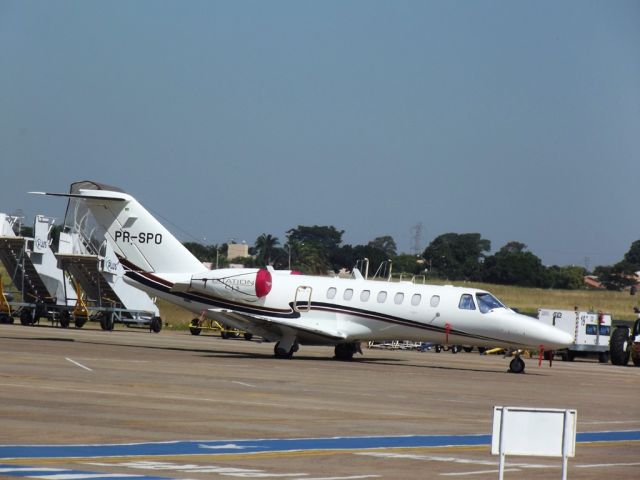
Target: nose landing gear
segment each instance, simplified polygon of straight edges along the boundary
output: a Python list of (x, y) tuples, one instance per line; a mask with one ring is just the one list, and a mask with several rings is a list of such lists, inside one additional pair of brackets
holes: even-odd
[(519, 354), (515, 354), (517, 355), (511, 360), (509, 368), (509, 372), (512, 373), (524, 373), (525, 367), (525, 363), (523, 359), (521, 358)]

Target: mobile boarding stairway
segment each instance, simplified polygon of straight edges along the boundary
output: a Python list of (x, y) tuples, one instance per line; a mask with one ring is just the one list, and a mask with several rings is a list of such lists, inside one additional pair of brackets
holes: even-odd
[(18, 317), (23, 325), (34, 325), (42, 318), (68, 325), (77, 297), (68, 277), (58, 268), (56, 259), (50, 247), (49, 237), (54, 220), (41, 215), (35, 217), (33, 238), (21, 236), (21, 218), (0, 213), (0, 259), (14, 288), (8, 295), (2, 294), (0, 309), (0, 323), (11, 323)]
[(78, 233), (61, 232), (58, 252), (56, 256), (60, 268), (69, 274), (74, 281), (80, 297), (80, 309), (85, 308), (86, 319), (99, 322), (103, 330), (113, 330), (115, 324), (122, 324), (128, 327), (146, 327), (157, 333), (162, 327), (159, 311), (153, 300), (145, 293), (124, 282), (124, 271), (108, 244), (104, 243), (105, 249), (101, 254), (92, 252), (90, 244), (86, 243)]

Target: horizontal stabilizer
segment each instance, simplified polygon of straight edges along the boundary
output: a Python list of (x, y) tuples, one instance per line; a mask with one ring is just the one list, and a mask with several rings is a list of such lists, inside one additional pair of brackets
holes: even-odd
[(81, 194), (65, 193), (35, 192), (27, 192), (31, 194), (41, 195), (62, 197), (71, 198), (88, 198), (105, 200), (116, 201), (126, 201), (132, 198), (123, 193), (119, 192), (105, 192), (108, 193), (113, 193), (113, 195), (105, 195), (104, 191), (99, 192), (95, 191), (85, 190), (80, 190), (84, 193)]

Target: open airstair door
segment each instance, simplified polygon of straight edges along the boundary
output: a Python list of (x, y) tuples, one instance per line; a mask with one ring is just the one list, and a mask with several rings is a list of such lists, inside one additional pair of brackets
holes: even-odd
[(312, 288), (309, 286), (299, 286), (296, 291), (293, 308), (297, 312), (309, 312), (310, 310), (311, 304)]

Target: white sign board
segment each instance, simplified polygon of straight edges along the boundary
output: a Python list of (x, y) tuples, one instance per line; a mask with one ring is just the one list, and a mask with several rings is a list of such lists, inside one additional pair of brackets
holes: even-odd
[[(575, 457), (575, 445), (577, 414), (576, 410), (548, 409), (518, 407), (494, 407), (492, 444), (491, 453), (495, 455), (500, 454), (500, 441), (502, 441), (504, 454), (509, 455), (543, 456), (560, 457), (566, 456)], [(503, 423), (502, 440), (500, 437), (501, 423)], [(506, 408), (507, 412), (503, 422), (502, 417)], [(566, 440), (566, 450), (563, 448)]]
[(108, 273), (115, 275), (118, 273), (118, 269), (119, 261), (113, 250), (113, 249), (109, 243), (106, 243), (104, 256), (102, 264), (102, 271)]
[(34, 230), (34, 242), (33, 251), (36, 253), (45, 253), (49, 248), (49, 244), (48, 237), (50, 226), (50, 220), (46, 217), (37, 214), (35, 221)]

